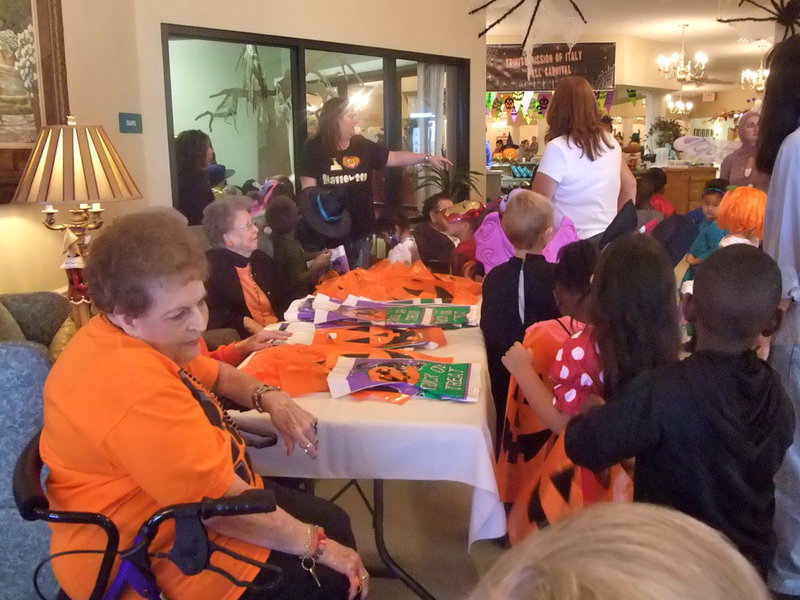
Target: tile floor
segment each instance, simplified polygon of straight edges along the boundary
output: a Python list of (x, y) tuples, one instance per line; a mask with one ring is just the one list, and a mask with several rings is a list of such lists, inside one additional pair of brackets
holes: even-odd
[[(472, 488), (464, 484), (449, 482), (387, 481), (385, 485), (385, 527), (386, 545), (397, 562), (438, 600), (462, 600), (504, 550), (493, 541), (481, 541), (474, 543), (471, 552), (467, 551), (468, 529)], [(350, 489), (336, 502), (350, 514), (359, 549), (369, 570), (383, 566), (375, 547), (370, 515), (355, 489)], [(418, 597), (400, 581), (381, 578), (372, 578), (370, 600), (413, 600)], [(331, 497), (346, 482), (337, 480), (326, 480), (317, 483), (316, 495), (326, 498)], [(372, 495), (371, 481), (361, 481), (368, 498)]]

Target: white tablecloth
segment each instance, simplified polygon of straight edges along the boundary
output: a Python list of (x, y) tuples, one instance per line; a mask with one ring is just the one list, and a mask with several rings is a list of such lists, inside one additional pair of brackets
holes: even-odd
[[(482, 365), (482, 393), (478, 403), (463, 403), (412, 398), (403, 405), (369, 401), (358, 402), (349, 397), (333, 399), (327, 394), (319, 393), (297, 398), (297, 402), (319, 419), (319, 457), (314, 461), (298, 449), (287, 457), (281, 441), (278, 446), (259, 450), (249, 449), (256, 471), (266, 475), (317, 478), (427, 480), (458, 481), (474, 487), (468, 541), (470, 546), (475, 540), (497, 538), (506, 533), (506, 519), (493, 472), (493, 449), (487, 421), (494, 422), (483, 339), (480, 328), (468, 328), (445, 332), (449, 344), (427, 354), (453, 357), (455, 362), (474, 362)], [(234, 418), (254, 429), (268, 422), (268, 416), (250, 410)]]

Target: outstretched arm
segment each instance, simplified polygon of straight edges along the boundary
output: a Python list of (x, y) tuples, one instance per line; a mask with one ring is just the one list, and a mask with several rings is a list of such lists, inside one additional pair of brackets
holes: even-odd
[(619, 392), (607, 403), (569, 421), (564, 434), (566, 453), (573, 462), (594, 471), (598, 471), (639, 455), (656, 445), (659, 439), (660, 430), (651, 399), (653, 380), (651, 373), (644, 373)]
[(439, 168), (446, 168), (454, 165), (453, 163), (445, 157), (404, 151), (390, 151), (388, 157), (387, 166), (392, 167), (398, 167), (418, 165), (422, 165), (427, 164)]

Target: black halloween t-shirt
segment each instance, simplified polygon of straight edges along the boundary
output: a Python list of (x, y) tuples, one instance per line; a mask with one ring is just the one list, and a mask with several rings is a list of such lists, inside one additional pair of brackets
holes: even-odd
[(315, 179), (317, 186), (329, 189), (334, 189), (341, 194), (352, 219), (354, 237), (364, 236), (372, 233), (375, 221), (372, 200), (372, 172), (385, 168), (389, 152), (388, 148), (359, 136), (354, 136), (346, 150), (338, 150), (333, 157), (325, 156), (319, 138), (312, 138), (303, 146), (297, 175)]

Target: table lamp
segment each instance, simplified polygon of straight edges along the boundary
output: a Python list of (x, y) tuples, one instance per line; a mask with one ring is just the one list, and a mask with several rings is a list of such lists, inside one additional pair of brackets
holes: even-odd
[[(67, 125), (46, 126), (42, 128), (11, 203), (35, 203), (43, 206), (44, 224), (49, 230), (64, 231), (64, 252), (68, 255), (61, 267), (66, 270), (69, 284), (68, 295), (75, 308), (72, 315), (79, 326), (88, 321), (90, 300), (82, 278), (83, 260), (86, 254), (88, 242), (87, 232), (101, 228), (103, 223), (101, 202), (141, 198), (141, 193), (102, 126), (78, 126), (73, 116), (67, 116)], [(71, 221), (57, 224), (55, 218), (59, 205), (70, 205)]]

